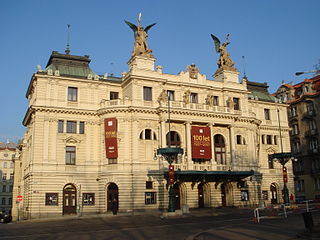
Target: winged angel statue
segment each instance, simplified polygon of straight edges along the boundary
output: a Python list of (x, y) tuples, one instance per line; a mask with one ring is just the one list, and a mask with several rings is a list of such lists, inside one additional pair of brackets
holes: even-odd
[(125, 23), (133, 30), (134, 34), (135, 43), (134, 44), (134, 48), (132, 56), (142, 56), (153, 57), (151, 53), (152, 53), (152, 50), (148, 48), (147, 42), (148, 32), (156, 23), (151, 24), (144, 28), (140, 23), (141, 18), (141, 14), (140, 12), (138, 19), (138, 26), (125, 20)]
[(215, 36), (212, 33), (211, 36), (215, 44), (215, 49), (217, 53), (220, 53), (220, 55), (217, 65), (218, 63), (218, 71), (221, 70), (237, 71), (238, 70), (234, 67), (234, 63), (230, 57), (230, 56), (226, 48), (229, 43), (229, 34), (226, 35), (226, 39), (224, 43), (221, 44), (220, 40)]

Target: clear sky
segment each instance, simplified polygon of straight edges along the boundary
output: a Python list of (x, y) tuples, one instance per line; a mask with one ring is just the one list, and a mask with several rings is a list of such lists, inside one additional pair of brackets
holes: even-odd
[(312, 70), (320, 57), (320, 23), (319, 18), (320, 0), (230, 0), (226, 1), (204, 0), (161, 0), (156, 1), (148, 0), (123, 1), (119, 0), (56, 0), (52, 1), (42, 0), (1, 0), (0, 5), (0, 20), (1, 32), (0, 45), (1, 93), (0, 141), (16, 141), (23, 135), (25, 130), (21, 123), (27, 110), (27, 101), (25, 94), (32, 75), (38, 63), (44, 68), (52, 51), (64, 52), (67, 38), (67, 24), (71, 24), (70, 48), (73, 55), (89, 55), (92, 60), (90, 66), (97, 74), (112, 73), (119, 76), (128, 69), (127, 64), (133, 48), (133, 32), (125, 23), (124, 19), (136, 24), (138, 13), (142, 11), (142, 26), (157, 23), (149, 32), (149, 45), (157, 59), (156, 65), (162, 65), (165, 73), (176, 74), (192, 63), (196, 64), (202, 74), (206, 74), (208, 79), (212, 79), (212, 75), (216, 69), (218, 56), (214, 49), (214, 45), (210, 36), (211, 32), (224, 42), (226, 33), (230, 33), (230, 43), (228, 50), (242, 77), (243, 75), (243, 65), (242, 56), (245, 56), (245, 70), (250, 81), (268, 82), (270, 92), (274, 92), (283, 81), (296, 83), (311, 75), (296, 77), (294, 72)]

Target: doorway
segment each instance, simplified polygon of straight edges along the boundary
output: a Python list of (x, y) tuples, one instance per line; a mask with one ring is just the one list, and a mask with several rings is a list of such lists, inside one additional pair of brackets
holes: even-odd
[(199, 208), (203, 208), (205, 207), (204, 200), (204, 185), (205, 184), (201, 183), (199, 184), (198, 185), (198, 206)]
[(77, 195), (75, 186), (72, 184), (67, 184), (63, 189), (63, 215), (77, 214), (76, 213), (76, 209), (77, 199), (76, 197)]
[(118, 186), (114, 183), (110, 183), (107, 189), (107, 211), (111, 211), (113, 210), (112, 207), (114, 203), (116, 209), (114, 210), (118, 211), (119, 207), (119, 201), (118, 196), (119, 198)]
[(180, 185), (179, 183), (175, 183), (173, 186), (174, 202), (174, 206), (175, 210), (179, 210), (181, 209), (180, 198)]

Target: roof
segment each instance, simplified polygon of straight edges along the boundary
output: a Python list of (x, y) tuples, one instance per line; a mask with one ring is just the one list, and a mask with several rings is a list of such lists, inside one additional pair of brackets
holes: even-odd
[(70, 76), (87, 78), (90, 73), (93, 76), (97, 75), (95, 72), (90, 69), (89, 64), (91, 60), (90, 59), (88, 55), (83, 56), (79, 56), (67, 54), (63, 54), (56, 52), (58, 51), (53, 51), (48, 61), (46, 68), (43, 72), (48, 74), (49, 69), (51, 69), (53, 73), (57, 70), (58, 70), (60, 75), (66, 76)]
[(0, 149), (5, 149), (12, 150), (16, 149), (17, 145), (16, 143), (11, 143), (13, 142), (6, 143), (0, 142)]
[(261, 101), (270, 102), (277, 102), (277, 98), (271, 95), (268, 91), (269, 85), (268, 87), (267, 83), (261, 83), (248, 81), (247, 83), (247, 87), (250, 92), (249, 97), (249, 98)]
[[(200, 180), (204, 180), (208, 182), (212, 182), (231, 181), (238, 181), (249, 176), (251, 176), (255, 174), (254, 170), (248, 171), (230, 171), (232, 170), (226, 171), (198, 171), (188, 170), (184, 171), (178, 170), (174, 172), (176, 180), (177, 179), (178, 179), (190, 182), (195, 182)], [(168, 171), (164, 174), (168, 175)]]

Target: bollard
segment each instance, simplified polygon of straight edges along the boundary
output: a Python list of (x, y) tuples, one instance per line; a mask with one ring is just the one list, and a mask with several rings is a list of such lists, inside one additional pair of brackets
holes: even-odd
[(305, 227), (305, 228), (309, 230), (309, 232), (311, 232), (314, 225), (312, 216), (312, 212), (305, 212), (303, 213), (302, 213), (304, 221)]

